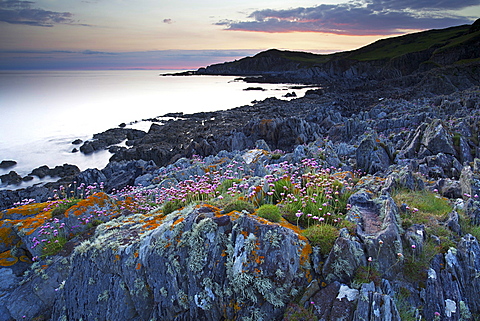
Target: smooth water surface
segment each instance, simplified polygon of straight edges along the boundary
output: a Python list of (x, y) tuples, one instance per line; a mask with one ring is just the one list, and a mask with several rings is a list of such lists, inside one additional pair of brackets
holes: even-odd
[[(254, 100), (261, 100), (272, 96), (280, 98), (287, 92), (295, 91), (299, 97), (303, 95), (306, 89), (290, 90), (287, 85), (269, 84), (258, 84), (267, 91), (244, 91), (246, 87), (258, 86), (237, 81), (228, 76), (210, 76), (166, 77), (158, 75), (169, 71), (30, 71), (0, 72), (0, 160), (11, 159), (17, 161), (18, 165), (7, 170), (0, 170), (0, 175), (13, 170), (23, 176), (38, 166), (45, 165), (52, 167), (66, 163), (75, 164), (82, 170), (93, 167), (102, 168), (106, 165), (111, 154), (105, 150), (88, 156), (71, 152), (75, 146), (70, 143), (77, 138), (84, 140), (90, 139), (93, 134), (107, 130), (120, 124), (159, 116), (173, 112), (189, 113), (227, 109), (249, 104)], [(148, 130), (149, 122), (136, 123), (135, 127)]]

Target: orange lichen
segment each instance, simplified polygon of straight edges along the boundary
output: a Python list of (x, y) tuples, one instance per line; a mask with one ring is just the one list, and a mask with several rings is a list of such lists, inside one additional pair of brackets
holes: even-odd
[(19, 260), (23, 262), (29, 263), (33, 263), (32, 262), (27, 256), (23, 255), (19, 257)]
[(65, 214), (66, 217), (68, 217), (70, 212), (75, 216), (79, 216), (85, 213), (86, 210), (94, 205), (104, 206), (109, 198), (107, 194), (103, 192), (98, 192), (80, 201), (75, 205), (70, 208)]
[(0, 254), (0, 266), (11, 266), (17, 263), (18, 262), (18, 258), (15, 256), (11, 255), (11, 251), (9, 250)]
[[(14, 245), (15, 239), (15, 233), (12, 228), (12, 225), (10, 220), (5, 220), (1, 222), (0, 223), (2, 225), (3, 225), (0, 229), (0, 243), (2, 243), (8, 247), (10, 247)], [(9, 225), (10, 226), (5, 226), (5, 225)]]
[(181, 217), (179, 218), (174, 222), (172, 224), (171, 228), (172, 228), (176, 225), (184, 221), (185, 217)]
[(0, 218), (3, 218), (4, 215), (7, 216), (15, 214), (19, 214), (22, 216), (30, 216), (38, 214), (41, 211), (48, 205), (52, 202), (47, 202), (45, 203), (34, 203), (17, 207), (15, 208), (5, 210), (2, 214)]
[(116, 262), (120, 260), (120, 255), (116, 254), (115, 257), (114, 262)]
[(36, 229), (45, 224), (48, 220), (52, 218), (52, 214), (51, 211), (46, 211), (48, 212), (43, 212), (33, 217), (26, 218), (21, 220), (18, 220), (17, 226), (19, 230), (25, 230), (27, 231), (22, 231), (27, 235), (31, 235)]
[(136, 271), (137, 270), (141, 269), (142, 265), (141, 263), (137, 263), (136, 267)]
[(134, 255), (135, 258), (138, 258), (139, 254), (138, 252), (135, 252)]

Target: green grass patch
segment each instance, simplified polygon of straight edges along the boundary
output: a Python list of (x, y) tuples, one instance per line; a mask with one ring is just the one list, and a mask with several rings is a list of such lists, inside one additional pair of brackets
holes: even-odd
[(224, 212), (227, 213), (234, 211), (242, 212), (244, 210), (250, 213), (254, 213), (255, 209), (254, 205), (251, 203), (244, 200), (239, 199), (235, 199), (229, 203), (224, 207)]
[(335, 241), (339, 235), (339, 230), (333, 226), (326, 224), (322, 224), (316, 225), (310, 227), (306, 229), (301, 232), (310, 242), (312, 246), (318, 246), (322, 255), (328, 255), (333, 247)]
[(42, 250), (42, 257), (45, 257), (55, 255), (62, 250), (67, 241), (67, 238), (63, 236), (58, 236), (51, 238), (48, 242), (43, 245)]
[(180, 200), (176, 199), (177, 200), (173, 200), (166, 202), (163, 206), (162, 211), (163, 209), (163, 214), (166, 215), (171, 213), (185, 206), (185, 203)]
[(272, 204), (265, 204), (258, 208), (256, 212), (258, 216), (266, 219), (272, 222), (280, 222), (282, 216), (278, 207)]
[(80, 199), (67, 199), (57, 205), (57, 207), (52, 210), (52, 217), (55, 217), (63, 215), (69, 208), (79, 203), (80, 201)]
[(414, 224), (424, 224), (428, 230), (428, 228), (434, 228), (438, 233), (446, 228), (441, 227), (439, 222), (445, 220), (453, 209), (448, 200), (430, 192), (426, 191), (399, 191), (392, 196), (399, 208), (402, 204), (406, 204), (409, 208), (406, 213), (401, 213), (402, 223), (402, 227), (407, 228)]

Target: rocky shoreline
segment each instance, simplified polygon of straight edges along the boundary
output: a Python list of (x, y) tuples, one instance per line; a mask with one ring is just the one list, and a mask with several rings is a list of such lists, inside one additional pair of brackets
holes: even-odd
[[(91, 169), (81, 172), (72, 165), (35, 169), (30, 175), (62, 177), (59, 181), (25, 189), (0, 191), (0, 321), (23, 320), (344, 320), (477, 320), (480, 313), (480, 244), (480, 65), (474, 61), (388, 79), (330, 78), (322, 89), (309, 90), (303, 97), (287, 101), (272, 98), (230, 110), (190, 114), (174, 113), (154, 119), (147, 133), (122, 126), (95, 135), (78, 148), (85, 154), (107, 149), (113, 154), (105, 169)], [(60, 239), (57, 230), (67, 230)]]

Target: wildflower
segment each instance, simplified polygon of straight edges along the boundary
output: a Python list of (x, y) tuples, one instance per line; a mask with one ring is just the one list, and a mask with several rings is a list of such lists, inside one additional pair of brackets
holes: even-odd
[(372, 262), (373, 261), (372, 257), (368, 257), (367, 261), (368, 259), (368, 262)]
[(413, 243), (411, 246), (412, 249), (415, 249), (416, 247), (415, 243), (414, 245)]

